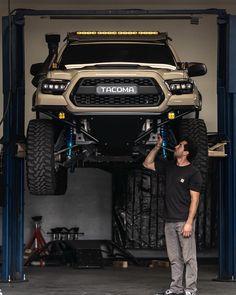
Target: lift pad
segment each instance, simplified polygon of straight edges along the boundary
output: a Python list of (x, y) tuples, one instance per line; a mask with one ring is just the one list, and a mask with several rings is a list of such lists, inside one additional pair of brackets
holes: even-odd
[(208, 152), (208, 156), (211, 157), (225, 157), (228, 155), (225, 152), (225, 147), (227, 143), (225, 142), (221, 142), (223, 143), (218, 143), (214, 145), (211, 147), (209, 147)]

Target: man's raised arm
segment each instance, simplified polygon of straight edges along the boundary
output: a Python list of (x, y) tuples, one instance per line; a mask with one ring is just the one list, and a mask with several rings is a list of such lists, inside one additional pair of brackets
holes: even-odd
[(155, 171), (155, 160), (156, 156), (159, 151), (161, 147), (162, 143), (163, 140), (161, 136), (158, 136), (158, 140), (156, 145), (155, 146), (149, 153), (145, 159), (143, 163), (143, 166), (148, 169)]

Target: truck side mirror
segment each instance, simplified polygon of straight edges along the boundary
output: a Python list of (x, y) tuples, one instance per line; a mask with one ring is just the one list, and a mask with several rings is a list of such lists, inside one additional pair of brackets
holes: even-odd
[(44, 63), (35, 63), (37, 64), (32, 64), (30, 70), (31, 75), (35, 76), (40, 72), (42, 71)]
[(205, 64), (196, 62), (190, 62), (192, 63), (188, 63), (187, 66), (188, 75), (191, 77), (201, 76), (206, 74), (207, 72), (207, 68)]

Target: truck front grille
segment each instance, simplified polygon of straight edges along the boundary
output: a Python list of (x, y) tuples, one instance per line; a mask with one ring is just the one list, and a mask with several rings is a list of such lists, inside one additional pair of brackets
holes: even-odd
[[(154, 78), (125, 78), (121, 78), (117, 77), (111, 78), (101, 77), (103, 78), (83, 78), (78, 81), (71, 93), (70, 98), (71, 102), (75, 105), (79, 107), (111, 107), (115, 106), (120, 107), (135, 107), (156, 106), (160, 105), (163, 101), (165, 97), (163, 92), (161, 88)], [(125, 86), (134, 85), (138, 88), (138, 93), (132, 94), (115, 94), (111, 93), (107, 94), (98, 94), (96, 88), (101, 85), (106, 86), (112, 85), (115, 86)]]

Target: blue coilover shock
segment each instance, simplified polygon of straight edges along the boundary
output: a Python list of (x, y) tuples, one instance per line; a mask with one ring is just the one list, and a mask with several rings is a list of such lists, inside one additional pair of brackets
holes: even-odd
[(163, 148), (162, 150), (163, 158), (166, 159), (167, 157), (167, 152), (165, 148), (167, 145), (167, 140), (168, 142), (167, 137), (167, 133), (166, 128), (165, 126), (161, 126), (160, 129), (160, 134), (163, 140), (162, 144)]
[[(74, 128), (73, 127), (69, 127), (68, 131), (67, 132), (67, 148), (68, 148), (67, 153), (67, 157), (70, 161), (72, 158), (72, 149), (75, 144), (76, 137), (74, 132)], [(72, 166), (71, 168), (72, 172), (74, 170)]]

